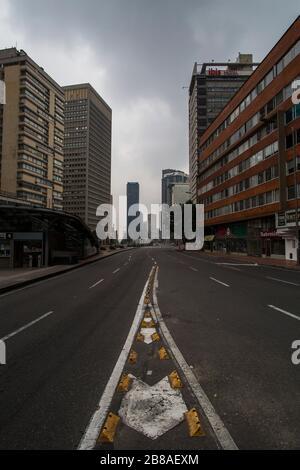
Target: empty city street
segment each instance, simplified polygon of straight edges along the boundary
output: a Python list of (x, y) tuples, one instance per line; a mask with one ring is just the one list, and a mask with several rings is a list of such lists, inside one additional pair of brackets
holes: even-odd
[[(172, 248), (149, 247), (128, 250), (81, 268), (0, 296), (0, 339), (5, 341), (7, 354), (6, 365), (0, 365), (0, 449), (77, 449), (89, 433), (92, 418), (102, 406), (103, 396), (112, 400), (106, 405), (121, 417), (122, 423), (117, 427), (112, 449), (181, 449), (222, 448), (257, 449), (299, 448), (300, 421), (300, 400), (299, 395), (300, 367), (291, 362), (293, 340), (300, 339), (300, 270), (258, 265), (245, 261), (193, 252), (179, 252)], [(159, 436), (154, 439), (128, 428), (123, 418), (125, 404), (110, 385), (126, 371), (127, 362), (120, 366), (128, 345), (138, 352), (136, 363), (129, 371), (134, 375), (132, 393), (136, 381), (149, 389), (175, 369), (183, 381), (182, 392), (171, 390), (170, 394), (185, 408), (196, 407), (200, 415), (204, 433), (190, 438), (182, 421), (166, 430), (150, 430)], [(135, 343), (135, 328), (144, 317), (143, 294), (151, 296), (151, 315), (171, 362), (155, 360), (157, 353), (154, 341), (151, 345)], [(186, 371), (184, 360), (189, 365), (190, 373)], [(196, 387), (194, 377), (200, 387)]]

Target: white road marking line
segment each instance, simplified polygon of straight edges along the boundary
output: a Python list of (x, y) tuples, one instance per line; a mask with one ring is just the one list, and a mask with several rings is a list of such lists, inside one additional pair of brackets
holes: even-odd
[(155, 283), (153, 293), (154, 307), (158, 321), (160, 325), (161, 331), (174, 357), (182, 371), (191, 388), (208, 420), (217, 439), (222, 449), (227, 450), (236, 450), (238, 449), (232, 437), (214, 408), (212, 404), (202, 388), (190, 367), (185, 360), (182, 354), (178, 348), (164, 321), (158, 305), (156, 289), (158, 285), (157, 272), (156, 273)]
[(144, 298), (146, 293), (147, 287), (152, 271), (151, 270), (140, 299), (132, 325), (125, 343), (117, 362), (108, 381), (97, 408), (91, 419), (91, 420), (86, 429), (78, 448), (80, 450), (92, 450), (96, 443), (100, 431), (104, 422), (115, 391), (118, 384), (127, 359), (129, 353), (143, 315), (144, 313)]
[(124, 266), (127, 266), (128, 264), (128, 262), (126, 262), (125, 261)]
[(241, 272), (241, 269), (235, 267), (229, 266), (222, 266), (226, 269), (230, 269), (236, 271)]
[(287, 281), (280, 279), (267, 276), (265, 277), (268, 279), (273, 280), (279, 282), (280, 282), (291, 285), (296, 286), (300, 286), (300, 284), (295, 283), (288, 281)]
[(216, 265), (233, 266), (243, 266), (256, 267), (260, 265), (257, 263), (231, 263), (219, 262), (214, 264), (216, 264)]
[(295, 319), (300, 321), (300, 317), (293, 314), (287, 311), (273, 305), (268, 305), (268, 307), (269, 307), (284, 314), (289, 316)]
[(91, 289), (95, 287), (104, 281), (104, 279), (102, 279), (100, 280), (88, 288)]
[(147, 372), (147, 376), (151, 376), (153, 371), (152, 370), (148, 370)]
[(219, 280), (212, 277), (210, 277), (211, 281), (212, 279), (213, 281), (218, 283), (226, 287), (230, 287), (231, 286), (221, 281), (219, 281)]
[(113, 270), (113, 274), (115, 274), (120, 271), (120, 268), (117, 268), (114, 272)]
[(7, 335), (0, 339), (2, 341), (6, 341), (19, 333), (30, 327), (36, 323), (42, 320), (55, 312), (51, 311), (50, 311), (27, 324), (11, 333)]
[(198, 272), (198, 269), (194, 268), (195, 267), (190, 266), (190, 269), (196, 272)]

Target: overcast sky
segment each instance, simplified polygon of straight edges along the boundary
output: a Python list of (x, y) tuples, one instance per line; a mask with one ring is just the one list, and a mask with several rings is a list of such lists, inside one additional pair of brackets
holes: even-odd
[(111, 107), (113, 112), (112, 189), (114, 196), (125, 193), (126, 181), (139, 181), (141, 190), (141, 200), (147, 204), (160, 202), (160, 181), (162, 168), (174, 168), (188, 171), (188, 92), (181, 88), (189, 84), (193, 63), (211, 60), (235, 60), (239, 52), (253, 53), (255, 61), (261, 60), (299, 14), (299, 0), (87, 0), (0, 0), (0, 48), (15, 46), (24, 50), (61, 85), (83, 82), (90, 82)]

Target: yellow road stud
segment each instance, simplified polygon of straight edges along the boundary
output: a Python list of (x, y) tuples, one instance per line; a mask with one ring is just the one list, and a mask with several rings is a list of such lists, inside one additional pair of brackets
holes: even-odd
[(132, 381), (131, 376), (130, 378), (128, 374), (123, 374), (118, 386), (118, 391), (121, 392), (127, 392), (129, 389)]
[(144, 342), (144, 335), (139, 332), (136, 337), (136, 340), (142, 342)]
[(161, 347), (158, 352), (159, 354), (160, 361), (161, 360), (165, 360), (169, 359), (169, 356), (167, 350), (163, 347)]
[(158, 333), (156, 332), (152, 334), (151, 337), (153, 342), (159, 341), (160, 339), (160, 337)]
[(144, 302), (147, 306), (150, 302), (150, 300), (149, 296), (146, 296)]
[(174, 371), (168, 376), (170, 383), (171, 387), (174, 389), (182, 388), (182, 386), (183, 386), (180, 378), (177, 372), (178, 371)]
[(196, 409), (192, 408), (191, 410), (185, 413), (185, 417), (188, 425), (189, 433), (190, 437), (200, 436), (204, 436), (206, 434), (205, 433), (202, 427), (199, 416)]
[(137, 354), (133, 349), (130, 353), (129, 357), (129, 361), (131, 364), (135, 364), (137, 361)]
[(147, 313), (146, 311), (144, 317), (147, 318), (151, 318), (151, 314), (148, 310)]
[(116, 430), (118, 424), (120, 420), (120, 417), (110, 412), (102, 429), (99, 437), (99, 441), (105, 443), (113, 443)]

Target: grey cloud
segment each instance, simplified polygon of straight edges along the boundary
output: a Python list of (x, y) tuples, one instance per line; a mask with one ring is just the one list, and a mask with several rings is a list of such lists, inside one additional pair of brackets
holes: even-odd
[[(19, 46), (34, 53), (38, 41), (40, 57), (33, 57), (47, 69), (52, 66), (51, 71), (55, 78), (55, 52), (61, 49), (66, 54), (80, 44), (86, 44), (93, 52), (93, 56), (98, 65), (106, 70), (107, 75), (102, 89), (97, 89), (112, 106), (115, 125), (114, 130), (113, 177), (115, 194), (124, 192), (126, 180), (139, 179), (146, 202), (159, 201), (160, 173), (162, 167), (176, 167), (188, 169), (188, 134), (187, 91), (181, 89), (182, 85), (188, 85), (194, 61), (235, 59), (239, 51), (253, 52), (256, 60), (260, 60), (264, 56), (299, 13), (298, 0), (284, 2), (277, 0), (239, 0), (105, 0), (54, 0), (50, 1), (34, 0), (9, 0), (10, 14), (9, 20), (13, 31), (20, 31), (25, 39)], [(86, 80), (97, 86), (97, 82), (87, 67)], [(154, 109), (139, 107), (140, 100), (145, 100)], [(58, 70), (57, 75), (64, 82), (64, 70)], [(51, 57), (42, 56), (43, 45)], [(163, 113), (158, 103), (162, 103), (168, 111)], [(134, 115), (135, 128), (131, 128), (130, 121)], [(73, 83), (79, 79), (75, 75)]]

